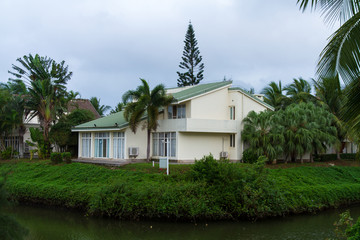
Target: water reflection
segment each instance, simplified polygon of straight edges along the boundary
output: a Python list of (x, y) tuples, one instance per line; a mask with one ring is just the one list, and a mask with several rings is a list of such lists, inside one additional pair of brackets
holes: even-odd
[[(20, 206), (9, 209), (9, 212), (22, 224), (29, 229), (30, 233), (27, 239), (32, 240), (86, 240), (99, 239), (103, 240), (122, 239), (150, 239), (159, 240), (164, 239), (168, 240), (189, 239), (199, 240), (204, 239), (208, 240), (217, 239), (231, 240), (238, 239), (322, 239), (329, 237), (333, 237), (333, 223), (338, 219), (338, 215), (346, 209), (340, 209), (330, 210), (314, 215), (300, 215), (283, 218), (269, 219), (258, 221), (254, 223), (248, 222), (230, 222), (188, 223), (156, 222), (133, 222), (99, 218), (86, 217), (79, 213), (66, 210), (48, 209), (39, 207)], [(350, 208), (351, 214), (355, 220), (360, 214), (360, 206), (355, 206)]]

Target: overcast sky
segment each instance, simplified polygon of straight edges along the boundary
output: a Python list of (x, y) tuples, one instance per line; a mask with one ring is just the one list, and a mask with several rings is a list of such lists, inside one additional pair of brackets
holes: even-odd
[(220, 81), (225, 77), (233, 80), (234, 85), (248, 89), (253, 88), (259, 93), (269, 82), (281, 80), (284, 85), (299, 77), (307, 79), (314, 77), (316, 64), (320, 53), (334, 29), (326, 25), (319, 13), (300, 12), (295, 0), (250, 0), (130, 0), (64, 0), (60, 1), (46, 0), (0, 0), (0, 82), (6, 82), (10, 76), (7, 72), (18, 58), (31, 53), (50, 57), (58, 62), (65, 60), (74, 76), (68, 83), (68, 88), (81, 93), (82, 98), (99, 97), (102, 103), (114, 107), (125, 91), (136, 88), (140, 83), (139, 77), (149, 81), (151, 87), (161, 83), (168, 87), (176, 87), (178, 66), (181, 59), (186, 31), (190, 19), (193, 25), (199, 48), (205, 66), (203, 83)]

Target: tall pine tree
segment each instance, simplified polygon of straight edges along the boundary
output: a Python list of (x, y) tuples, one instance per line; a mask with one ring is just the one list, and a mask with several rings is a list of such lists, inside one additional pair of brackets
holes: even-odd
[(180, 87), (182, 86), (197, 85), (203, 78), (204, 64), (200, 62), (202, 61), (202, 56), (200, 56), (200, 52), (197, 46), (197, 42), (191, 21), (188, 26), (188, 29), (186, 34), (184, 43), (185, 43), (183, 54), (182, 61), (179, 66), (180, 68), (185, 70), (187, 72), (180, 73), (182, 72), (177, 72), (179, 77), (176, 84)]

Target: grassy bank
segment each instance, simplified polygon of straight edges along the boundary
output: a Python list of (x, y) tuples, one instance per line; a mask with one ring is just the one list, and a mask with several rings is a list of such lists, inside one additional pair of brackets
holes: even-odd
[(0, 163), (0, 172), (8, 172), (7, 188), (13, 199), (23, 202), (36, 203), (80, 209), (88, 214), (109, 216), (127, 219), (175, 219), (184, 220), (207, 219), (222, 219), (257, 218), (283, 215), (291, 213), (310, 212), (343, 204), (356, 202), (360, 200), (360, 167), (303, 167), (272, 169), (267, 169), (261, 164), (256, 165), (234, 164), (224, 162), (220, 163), (209, 160), (195, 165), (177, 165), (171, 166), (171, 175), (167, 176), (157, 168), (152, 168), (150, 164), (133, 164), (118, 168), (111, 168), (77, 163), (57, 165), (51, 165), (49, 161), (38, 161), (34, 162), (24, 161)]

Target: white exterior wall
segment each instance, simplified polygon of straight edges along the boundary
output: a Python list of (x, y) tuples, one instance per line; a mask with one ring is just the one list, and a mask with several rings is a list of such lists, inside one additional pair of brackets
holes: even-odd
[(250, 111), (260, 112), (268, 109), (263, 105), (239, 91), (231, 90), (229, 92), (228, 115), (230, 118), (230, 111), (229, 106), (235, 106), (235, 114), (236, 128), (236, 132), (237, 132), (235, 141), (236, 147), (231, 149), (229, 153), (230, 158), (233, 156), (238, 160), (242, 159), (242, 154), (244, 150), (244, 144), (241, 138), (241, 132), (243, 129), (243, 125), (242, 120), (247, 116)]
[(210, 119), (227, 120), (229, 119), (228, 114), (228, 88), (223, 88), (223, 89), (195, 98), (191, 100), (191, 118), (198, 119)]
[(215, 159), (219, 159), (221, 151), (225, 151), (229, 152), (229, 140), (230, 142), (229, 134), (213, 133), (177, 133), (177, 156), (180, 161), (192, 161), (201, 159), (205, 155), (213, 154)]

